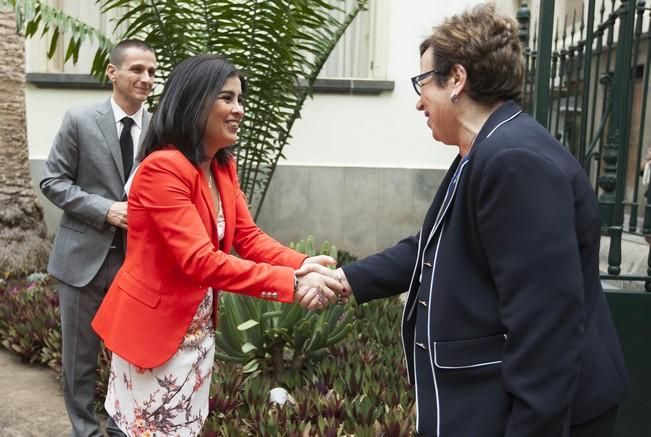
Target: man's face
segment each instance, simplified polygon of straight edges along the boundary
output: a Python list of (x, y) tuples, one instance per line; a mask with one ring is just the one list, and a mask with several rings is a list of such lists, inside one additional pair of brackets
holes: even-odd
[(113, 93), (117, 100), (122, 100), (130, 104), (140, 104), (147, 98), (153, 87), (155, 74), (157, 66), (156, 57), (152, 51), (131, 47), (124, 50), (122, 54), (122, 62), (118, 65), (109, 64), (107, 68), (107, 75), (109, 79), (113, 84)]

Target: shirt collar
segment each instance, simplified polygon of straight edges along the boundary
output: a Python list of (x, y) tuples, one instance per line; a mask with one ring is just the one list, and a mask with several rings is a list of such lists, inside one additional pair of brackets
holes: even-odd
[(142, 121), (143, 111), (144, 105), (141, 105), (137, 112), (132, 115), (129, 115), (124, 112), (116, 102), (112, 96), (110, 101), (115, 119), (115, 124), (119, 123), (125, 117), (129, 117), (134, 120), (135, 124), (138, 128), (142, 129)]

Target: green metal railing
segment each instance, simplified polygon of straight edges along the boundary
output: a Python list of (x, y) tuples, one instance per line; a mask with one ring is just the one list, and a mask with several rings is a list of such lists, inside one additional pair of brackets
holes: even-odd
[(651, 142), (646, 134), (646, 125), (651, 54), (651, 9), (645, 1), (622, 0), (585, 0), (579, 10), (557, 13), (554, 0), (539, 0), (539, 17), (532, 27), (528, 2), (523, 2), (517, 14), (526, 65), (523, 105), (542, 124), (579, 160), (593, 183), (599, 202), (603, 233), (610, 238), (607, 273), (602, 274), (602, 279), (619, 279), (645, 282), (645, 289), (651, 292), (651, 249), (647, 261), (647, 276), (621, 274), (623, 233), (651, 234), (651, 204), (646, 204), (644, 193), (648, 189), (641, 184), (640, 168)]
[[(647, 130), (647, 111), (651, 55), (651, 10), (645, 1), (621, 0), (585, 0), (579, 11), (556, 12), (554, 0), (536, 0), (539, 11), (538, 24), (530, 27), (531, 19), (528, 4), (524, 2), (517, 15), (527, 68), (525, 77), (523, 105), (579, 160), (593, 184), (599, 203), (603, 234), (609, 238), (607, 271), (600, 278), (642, 282), (646, 291), (651, 291), (651, 245), (646, 260), (646, 275), (622, 273), (622, 238), (624, 234), (651, 235), (651, 204), (647, 204), (645, 192), (651, 188), (641, 185), (640, 168), (651, 142)], [(620, 437), (651, 436), (651, 423), (648, 419), (651, 384), (651, 354), (648, 346), (651, 341), (651, 325), (647, 322), (651, 305), (651, 293), (610, 289), (606, 294), (623, 349), (631, 381), (631, 393), (620, 406), (615, 436)], [(556, 3), (559, 7), (567, 4), (560, 0)]]

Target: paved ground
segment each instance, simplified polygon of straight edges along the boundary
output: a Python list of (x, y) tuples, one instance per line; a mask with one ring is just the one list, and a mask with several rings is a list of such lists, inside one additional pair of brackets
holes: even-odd
[(4, 349), (0, 349), (0, 437), (65, 437), (70, 435), (70, 427), (64, 405), (62, 392), (53, 372), (48, 368), (21, 363), (17, 356)]

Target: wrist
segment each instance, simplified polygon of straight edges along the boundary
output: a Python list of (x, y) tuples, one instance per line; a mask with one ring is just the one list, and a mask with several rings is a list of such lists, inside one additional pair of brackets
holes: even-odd
[(352, 291), (346, 277), (341, 268), (337, 268), (335, 272), (338, 282), (342, 285), (344, 289), (344, 293), (347, 295), (351, 293)]

